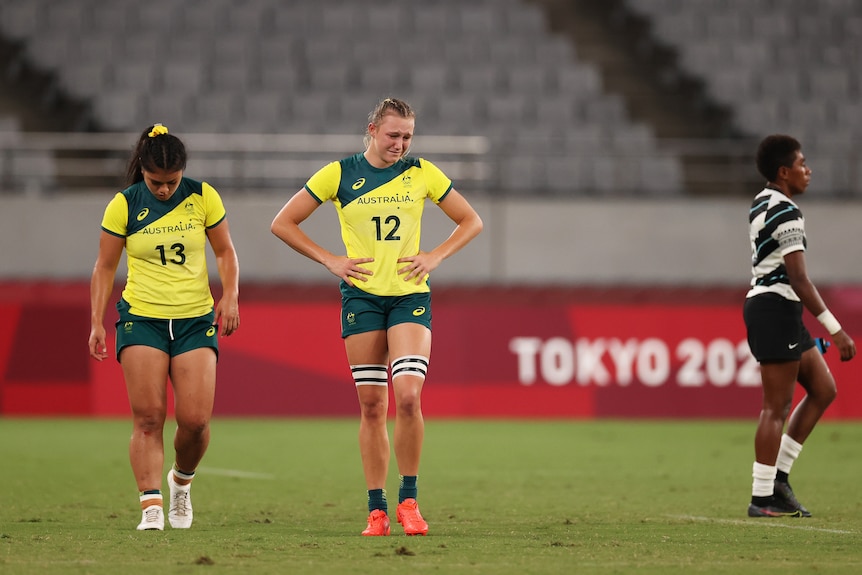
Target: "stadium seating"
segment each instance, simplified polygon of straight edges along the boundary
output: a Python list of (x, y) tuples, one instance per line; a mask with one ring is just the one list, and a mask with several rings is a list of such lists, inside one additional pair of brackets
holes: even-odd
[[(554, 194), (605, 193), (609, 179), (594, 174), (611, 172), (629, 157), (638, 159), (629, 172), (640, 176), (613, 184), (649, 193), (683, 193), (682, 160), (657, 150), (654, 125), (632, 121), (625, 97), (608, 91), (599, 68), (580, 58), (570, 39), (551, 31), (543, 3), (535, 0), (429, 0), (413, 3), (394, 0), (331, 0), (324, 6), (313, 0), (189, 0), (185, 2), (118, 0), (107, 3), (96, 0), (5, 0), (0, 6), (0, 30), (5, 37), (24, 42), (31, 63), (56, 74), (63, 89), (73, 96), (91, 101), (95, 118), (105, 131), (135, 130), (156, 119), (175, 125), (179, 131), (258, 131), (274, 133), (354, 133), (361, 130), (367, 113), (379, 97), (398, 94), (417, 104), (420, 134), (482, 134), (491, 138), (499, 172), (493, 186), (516, 193), (530, 181)], [(816, 11), (804, 0), (624, 0), (624, 7), (649, 19), (655, 39), (677, 50), (680, 70), (703, 81), (710, 98), (734, 111), (737, 130), (755, 136), (777, 130), (792, 131), (802, 139), (811, 157), (830, 149), (832, 159), (820, 168), (833, 193), (845, 193), (856, 170), (842, 170), (839, 143), (862, 139), (862, 121), (858, 103), (862, 88), (856, 54), (862, 46), (862, 3), (851, 0), (818, 0)], [(596, 165), (590, 177), (571, 154)], [(616, 155), (617, 146), (637, 150), (638, 156)], [(660, 178), (661, 184), (645, 183), (637, 178)], [(534, 135), (549, 135), (541, 145)]]
[(854, 151), (852, 143), (862, 140), (862, 119), (858, 102), (862, 91), (862, 75), (857, 61), (862, 42), (862, 3), (851, 0), (818, 0), (816, 10), (804, 0), (706, 0), (697, 3), (684, 0), (626, 0), (627, 8), (650, 18), (655, 38), (677, 50), (681, 67), (689, 73), (702, 79), (714, 99), (734, 110), (738, 129), (756, 137), (775, 132), (791, 133), (801, 140), (816, 174), (813, 184), (823, 193), (838, 195), (862, 192), (851, 176)]

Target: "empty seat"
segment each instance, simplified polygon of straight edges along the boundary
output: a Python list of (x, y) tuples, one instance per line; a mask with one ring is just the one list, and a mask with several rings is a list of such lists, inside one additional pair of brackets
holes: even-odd
[(555, 69), (555, 75), (552, 79), (552, 83), (548, 90), (556, 90), (560, 93), (572, 95), (594, 95), (600, 93), (602, 88), (602, 84), (601, 77), (598, 71), (594, 66), (585, 64), (571, 65)]
[(502, 69), (505, 77), (505, 84), (510, 92), (524, 94), (531, 94), (535, 96), (537, 102), (544, 97), (549, 88), (552, 84), (551, 75), (546, 67), (533, 64), (512, 64)]
[(500, 124), (511, 123), (518, 125), (527, 122), (533, 121), (532, 108), (528, 104), (528, 97), (523, 94), (492, 94), (487, 98), (486, 105), (486, 112), (487, 120), (491, 126)]
[(579, 121), (579, 112), (580, 102), (578, 98), (567, 94), (554, 94), (535, 99), (532, 103), (535, 108), (536, 120), (537, 125), (543, 129), (548, 129), (545, 127), (552, 127), (569, 126)]
[(187, 123), (187, 116), (190, 116), (191, 108), (191, 97), (186, 94), (160, 91), (149, 93), (143, 100), (143, 111), (146, 124), (161, 123), (170, 126), (177, 126), (176, 131), (183, 132)]
[(458, 78), (457, 83), (460, 90), (467, 92), (479, 94), (492, 94), (500, 92), (504, 84), (501, 76), (501, 72), (496, 66), (485, 64), (471, 65), (464, 64), (458, 67), (455, 72)]
[(783, 69), (765, 71), (758, 75), (759, 79), (758, 93), (761, 97), (785, 99), (794, 99), (799, 97), (802, 91), (801, 73), (795, 69), (789, 68), (781, 68)]
[(303, 77), (298, 69), (289, 63), (274, 63), (262, 67), (259, 72), (260, 85), (265, 91), (296, 90), (301, 86), (304, 91), (307, 87)]
[(148, 123), (147, 119), (149, 112), (142, 109), (142, 92), (135, 90), (114, 90), (97, 94), (92, 101), (93, 114), (97, 122), (106, 129), (110, 131), (133, 131), (142, 130)]
[(100, 93), (105, 89), (107, 76), (106, 71), (106, 65), (101, 62), (80, 62), (75, 64), (64, 67), (61, 76), (61, 83), (71, 95), (81, 98), (88, 98)]
[[(328, 94), (312, 93), (310, 94), (297, 94), (285, 95), (284, 99), (287, 110), (285, 129), (290, 132), (301, 133), (330, 133), (333, 129), (333, 118), (339, 118), (339, 104), (335, 100), (335, 96)], [(362, 119), (357, 118), (357, 122)]]
[(709, 77), (709, 85), (710, 91), (720, 102), (732, 104), (742, 100), (747, 100), (752, 97), (755, 92), (755, 84), (751, 69), (744, 67), (734, 67), (714, 71)]
[(230, 62), (228, 63), (216, 63), (211, 66), (209, 74), (209, 87), (217, 91), (242, 92), (254, 89), (260, 85), (260, 78), (254, 74), (252, 68), (244, 62)]
[(133, 89), (146, 90), (156, 90), (161, 88), (161, 67), (152, 62), (139, 61), (139, 62), (121, 62), (115, 62), (110, 75), (113, 89), (121, 91)]
[(807, 71), (808, 75), (808, 97), (812, 99), (825, 99), (834, 102), (841, 102), (850, 100), (850, 73), (847, 69), (837, 68), (824, 69), (820, 68), (815, 68)]
[(192, 116), (196, 125), (202, 126), (226, 128), (229, 123), (239, 113), (239, 95), (229, 92), (205, 92), (195, 97), (192, 103)]
[(56, 69), (61, 68), (69, 60), (69, 54), (75, 48), (69, 36), (62, 35), (48, 36), (36, 38), (27, 43), (26, 48), (28, 59), (41, 69)]
[(162, 65), (162, 75), (164, 88), (171, 92), (186, 95), (200, 93), (204, 87), (206, 79), (205, 75), (205, 71), (200, 64), (194, 62), (182, 61), (171, 61)]
[(35, 2), (21, 2), (13, 3), (5, 2), (0, 4), (0, 27), (5, 35), (13, 39), (21, 39), (33, 37), (36, 31), (40, 29), (43, 6)]
[(363, 92), (371, 92), (395, 95), (402, 90), (405, 83), (405, 74), (403, 70), (396, 66), (364, 66), (355, 70), (357, 84), (357, 88)]
[(451, 78), (452, 70), (444, 63), (420, 63), (411, 66), (408, 70), (410, 84), (410, 88), (414, 91), (427, 91), (431, 93), (440, 94), (447, 93), (454, 83)]

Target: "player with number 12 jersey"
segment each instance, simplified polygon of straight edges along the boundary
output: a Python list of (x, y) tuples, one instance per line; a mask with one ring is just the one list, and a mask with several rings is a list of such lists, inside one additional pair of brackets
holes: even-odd
[(420, 158), (404, 158), (385, 168), (376, 168), (369, 164), (362, 152), (352, 156), (326, 165), (309, 179), (304, 188), (320, 203), (331, 200), (335, 206), (340, 220), (342, 237), (349, 258), (375, 258), (372, 262), (363, 265), (373, 272), (366, 282), (357, 282), (356, 287), (375, 295), (393, 296), (429, 292), (428, 282), (406, 282), (397, 273), (399, 258), (413, 256), (419, 252), (421, 220), (426, 198), (438, 204), (452, 189), (452, 181), (430, 161)]

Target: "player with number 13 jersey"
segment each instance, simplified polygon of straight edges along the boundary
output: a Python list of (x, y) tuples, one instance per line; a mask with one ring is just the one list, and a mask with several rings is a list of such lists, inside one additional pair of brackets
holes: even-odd
[(130, 306), (130, 314), (163, 319), (198, 317), (211, 311), (214, 303), (209, 286), (206, 258), (206, 230), (219, 224), (225, 217), (225, 210), (222, 200), (214, 188), (206, 183), (183, 177), (175, 193), (166, 202), (159, 199), (140, 181), (118, 193), (108, 205), (101, 225), (105, 232), (125, 239), (128, 265), (128, 278), (122, 297)]

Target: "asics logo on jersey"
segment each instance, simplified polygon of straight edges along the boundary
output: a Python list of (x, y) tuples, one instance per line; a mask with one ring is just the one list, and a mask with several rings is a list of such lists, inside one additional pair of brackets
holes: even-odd
[(413, 312), (412, 312), (414, 316), (420, 316), (424, 314), (426, 310), (426, 308), (425, 307), (421, 307), (414, 309)]
[(352, 188), (353, 190), (357, 190), (364, 186), (365, 182), (366, 182), (365, 178), (359, 178), (353, 183)]
[(212, 337), (216, 332), (216, 327), (214, 326), (210, 326), (206, 332), (206, 336), (208, 337)]
[(149, 212), (149, 208), (145, 208), (140, 212), (138, 213), (136, 217), (137, 221), (141, 221), (145, 218), (146, 218)]

